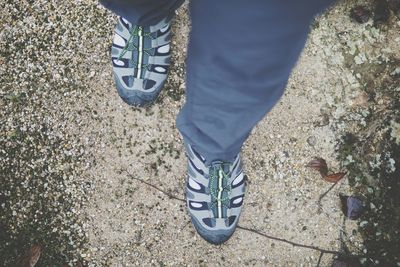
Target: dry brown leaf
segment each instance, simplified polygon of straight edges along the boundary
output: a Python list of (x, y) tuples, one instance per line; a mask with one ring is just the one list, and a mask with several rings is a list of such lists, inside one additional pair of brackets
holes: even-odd
[(325, 160), (322, 158), (316, 157), (315, 159), (309, 162), (306, 166), (314, 169), (318, 171), (319, 171), (322, 176), (326, 176), (328, 172), (327, 164)]
[(20, 260), (17, 266), (20, 267), (34, 267), (38, 261), (40, 257), (41, 253), (41, 246), (39, 245), (35, 245), (28, 250)]
[(339, 173), (335, 173), (323, 176), (323, 179), (329, 182), (334, 183), (335, 183), (342, 179), (346, 174), (346, 172), (337, 172)]
[(328, 174), (328, 169), (326, 161), (322, 158), (318, 157), (316, 157), (305, 166), (311, 168), (312, 168), (318, 171), (321, 175), (323, 179), (329, 182), (335, 183), (342, 179), (345, 176), (346, 172), (341, 172), (330, 174)]
[(367, 9), (367, 7), (359, 5), (354, 7), (353, 7), (350, 12), (350, 18), (351, 18), (357, 22), (360, 23), (367, 23), (371, 15), (371, 11)]

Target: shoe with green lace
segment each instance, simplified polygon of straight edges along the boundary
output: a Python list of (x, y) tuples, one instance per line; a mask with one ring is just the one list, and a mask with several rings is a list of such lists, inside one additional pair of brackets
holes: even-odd
[(171, 18), (166, 18), (155, 25), (146, 27), (135, 25), (120, 17), (117, 24), (113, 41), (111, 54), (113, 66), (114, 78), (117, 90), (121, 98), (130, 105), (135, 106), (143, 106), (148, 105), (154, 102), (161, 90), (166, 80), (171, 57), (170, 50), (170, 43), (171, 37), (170, 22)]
[(231, 237), (235, 230), (240, 216), (244, 198), (246, 177), (243, 173), (241, 160), (239, 154), (234, 158), (232, 162), (216, 161), (206, 164), (206, 159), (193, 149), (191, 145), (186, 144), (186, 149), (188, 156), (188, 174), (186, 186), (186, 198), (188, 210), (193, 224), (200, 236), (210, 243), (217, 245), (226, 241)]

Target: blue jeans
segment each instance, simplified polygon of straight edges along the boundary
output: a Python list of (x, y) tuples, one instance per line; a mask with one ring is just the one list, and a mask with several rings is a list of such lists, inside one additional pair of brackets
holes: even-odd
[[(189, 143), (209, 161), (218, 159), (229, 161), (238, 153), (253, 128), (277, 102), (283, 94), (290, 74), (305, 44), (313, 17), (331, 4), (333, 0), (192, 0), (190, 4), (191, 28), (186, 65), (186, 102), (177, 118), (177, 126), (185, 141)], [(152, 24), (171, 14), (182, 4), (183, 0), (100, 0), (103, 5), (133, 23), (145, 26)]]

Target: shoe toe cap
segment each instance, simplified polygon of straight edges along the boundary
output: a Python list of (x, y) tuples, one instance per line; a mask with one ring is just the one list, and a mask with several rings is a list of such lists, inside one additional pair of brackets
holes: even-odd
[(227, 241), (232, 235), (232, 233), (230, 234), (215, 234), (211, 233), (206, 235), (201, 235), (206, 241), (210, 243), (215, 245), (219, 245)]
[(192, 217), (192, 222), (198, 234), (204, 239), (208, 242), (215, 245), (219, 245), (227, 241), (233, 234), (236, 228), (236, 224), (231, 226), (231, 227), (225, 229), (221, 229), (209, 230), (204, 226), (195, 218)]
[(120, 94), (121, 99), (126, 103), (131, 106), (138, 107), (144, 107), (148, 105), (150, 105), (155, 101), (153, 100), (147, 100), (142, 98), (138, 95), (122, 95)]
[(118, 76), (115, 75), (114, 78), (115, 84), (119, 95), (122, 99), (123, 101), (129, 105), (139, 107), (143, 107), (149, 105), (151, 105), (157, 98), (163, 86), (163, 84), (157, 87), (153, 86), (154, 87), (144, 90), (135, 90), (127, 88), (120, 80)]

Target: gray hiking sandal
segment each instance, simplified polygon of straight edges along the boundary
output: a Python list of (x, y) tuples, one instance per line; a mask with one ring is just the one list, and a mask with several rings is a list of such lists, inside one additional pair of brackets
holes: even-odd
[(189, 145), (186, 145), (188, 157), (188, 174), (186, 186), (186, 198), (188, 210), (193, 224), (196, 230), (200, 236), (210, 243), (217, 245), (227, 241), (235, 231), (241, 211), (245, 192), (246, 177), (243, 173), (241, 160), (239, 154), (234, 158), (233, 162), (214, 161), (210, 164), (206, 166), (206, 160)]
[(115, 83), (120, 97), (128, 104), (134, 106), (145, 106), (154, 102), (161, 90), (167, 78), (168, 69), (170, 62), (170, 43), (171, 37), (170, 22), (171, 18), (166, 18), (155, 25), (147, 27), (142, 27), (138, 25), (133, 25), (123, 18), (119, 17), (114, 36), (111, 53)]

